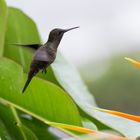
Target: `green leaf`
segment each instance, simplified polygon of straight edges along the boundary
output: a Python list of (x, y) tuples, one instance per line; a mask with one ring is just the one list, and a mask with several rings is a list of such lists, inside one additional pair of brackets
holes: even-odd
[(23, 79), (24, 76), (26, 81), (27, 76), (25, 73), (23, 76), (23, 72), (21, 67), (15, 63), (10, 60), (4, 58), (0, 59), (0, 60), (0, 74), (1, 72), (0, 81), (0, 98), (2, 101), (7, 103), (25, 112), (30, 114), (35, 117), (43, 121), (50, 121), (59, 122), (81, 126), (81, 121), (79, 113), (77, 108), (70, 97), (61, 89), (55, 85), (49, 82), (42, 80), (38, 78), (34, 78), (24, 94), (20, 94), (23, 86), (25, 82)]
[(51, 133), (50, 134), (49, 128), (50, 130), (50, 126), (47, 125), (42, 122), (41, 122), (38, 120), (34, 118), (29, 116), (26, 114), (20, 113), (21, 117), (22, 118), (20, 118), (23, 124), (29, 128), (35, 133), (39, 140), (46, 140), (46, 138), (50, 140), (54, 140), (58, 139), (57, 134), (56, 136)]
[(135, 138), (139, 136), (140, 136), (140, 123), (127, 119), (120, 117), (109, 114), (107, 114), (103, 112), (97, 111), (94, 111), (90, 113), (94, 113), (92, 115), (96, 116), (94, 117), (96, 118), (102, 122), (103, 122), (112, 128), (113, 128), (125, 136)]
[(17, 139), (24, 140), (20, 130), (19, 129), (15, 124), (16, 124), (16, 120), (15, 117), (14, 117), (12, 112), (10, 108), (5, 106), (1, 104), (0, 105), (0, 110), (1, 114), (0, 112), (0, 117), (3, 121), (8, 131), (8, 132), (12, 139)]
[[(7, 25), (7, 30), (6, 35), (4, 52), (4, 56), (9, 58), (17, 62), (23, 66), (24, 70), (24, 71), (28, 72), (29, 70), (30, 64), (32, 60), (33, 54), (34, 51), (30, 49), (19, 46), (10, 45), (13, 44), (17, 43), (22, 44), (31, 44), (40, 43), (40, 39), (38, 31), (35, 24), (31, 19), (30, 17), (29, 17), (24, 13), (20, 10), (15, 8), (8, 8), (9, 11)], [(39, 76), (50, 81), (57, 83), (55, 79), (54, 75), (51, 69), (52, 68), (49, 68), (46, 75), (42, 75), (40, 72)]]
[(80, 76), (76, 69), (64, 59), (64, 57), (59, 53), (55, 62), (52, 66), (54, 73), (57, 79), (61, 85), (71, 96), (81, 109), (92, 117), (98, 120), (104, 124), (116, 130), (122, 134), (128, 137), (136, 138), (136, 137), (140, 136), (140, 123), (135, 122), (130, 120), (115, 116), (98, 111), (94, 110), (94, 106), (95, 108), (97, 106), (95, 102), (93, 97), (91, 95), (86, 86), (80, 77)]
[(82, 118), (82, 123), (84, 128), (86, 128), (94, 130), (98, 130), (95, 124), (89, 120), (85, 118)]
[[(46, 140), (46, 138), (53, 140), (59, 139), (58, 138), (58, 137), (53, 135), (50, 131), (50, 126), (47, 125), (32, 117), (27, 114), (24, 113), (20, 111), (17, 112), (19, 113), (15, 115), (15, 111), (11, 111), (14, 109), (11, 109), (12, 107), (8, 105), (7, 106), (2, 104), (0, 104), (0, 118), (1, 120), (2, 118), (3, 124), (2, 126), (5, 125), (5, 129), (2, 127), (1, 126), (1, 122), (0, 125), (0, 129), (2, 128), (2, 131), (3, 133), (0, 132), (0, 136), (2, 137), (3, 136), (10, 137), (10, 140), (12, 139), (16, 140), (20, 139), (21, 140), (29, 139), (30, 140), (37, 140), (37, 136), (39, 140)], [(65, 133), (64, 137), (66, 135)], [(60, 135), (62, 132), (59, 134)], [(5, 134), (8, 133), (7, 135)], [(18, 120), (17, 118), (18, 116)], [(5, 132), (6, 131), (8, 132)]]
[(5, 140), (10, 140), (11, 138), (7, 131), (7, 130), (4, 124), (0, 118), (0, 139)]
[(16, 123), (15, 122), (15, 126), (16, 124), (19, 129), (23, 137), (23, 139), (28, 140), (32, 139), (37, 140), (38, 140), (34, 133), (29, 129), (21, 123), (20, 119), (15, 108), (11, 106), (12, 107), (10, 107), (14, 117), (15, 117)]
[(52, 65), (53, 70), (56, 77), (59, 82), (64, 89), (70, 94), (77, 104), (85, 110), (84, 107), (89, 105), (96, 106), (96, 104), (93, 97), (92, 96), (89, 92), (86, 86), (82, 80), (78, 72), (73, 65), (67, 62), (61, 53), (58, 52), (57, 54), (57, 58), (55, 62)]
[(19, 117), (16, 112), (16, 111), (13, 107), (9, 106), (7, 106), (0, 104), (0, 113), (1, 111), (0, 118), (3, 120), (3, 124), (4, 122), (6, 129), (7, 127), (8, 132), (12, 139), (28, 140), (29, 138), (29, 140), (32, 139), (37, 140), (37, 138), (33, 132), (28, 128), (22, 124)]
[(6, 0), (0, 0), (0, 56), (4, 55), (3, 54), (3, 50), (5, 37), (6, 28), (7, 18), (7, 7), (5, 1)]
[(16, 47), (10, 44), (17, 43), (21, 43), (25, 44), (27, 43), (31, 44), (35, 42), (40, 42), (39, 35), (36, 29), (36, 26), (32, 20), (19, 10), (14, 8), (8, 8), (8, 14), (7, 29), (5, 42), (4, 55), (5, 56), (18, 62), (18, 63), (23, 65), (25, 70), (29, 70), (28, 69), (30, 65), (30, 62), (32, 58), (32, 53), (24, 48), (16, 46)]
[(38, 140), (38, 139), (34, 133), (28, 128), (22, 124), (21, 123), (19, 127), (22, 129), (26, 136), (25, 136), (27, 140)]

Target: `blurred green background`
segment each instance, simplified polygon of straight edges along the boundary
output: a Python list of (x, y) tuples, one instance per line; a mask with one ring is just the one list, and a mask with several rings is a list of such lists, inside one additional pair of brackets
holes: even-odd
[(84, 79), (89, 87), (90, 90), (94, 95), (98, 105), (103, 108), (126, 112), (126, 113), (130, 113), (140, 115), (139, 103), (140, 101), (140, 69), (133, 65), (129, 62), (124, 59), (125, 55), (126, 56), (136, 59), (134, 60), (140, 60), (140, 52), (130, 52), (128, 53), (124, 53), (120, 55), (113, 56), (112, 58), (107, 59), (97, 62), (92, 62), (81, 68), (81, 72), (83, 76)]

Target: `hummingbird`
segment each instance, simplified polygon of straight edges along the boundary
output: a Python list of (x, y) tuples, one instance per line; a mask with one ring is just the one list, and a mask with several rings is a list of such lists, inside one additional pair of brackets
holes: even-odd
[(48, 39), (46, 43), (42, 45), (43, 44), (12, 44), (14, 45), (28, 47), (35, 49), (36, 49), (36, 51), (33, 58), (31, 63), (30, 65), (30, 69), (28, 73), (28, 77), (26, 82), (22, 91), (23, 94), (24, 92), (28, 86), (34, 76), (40, 71), (42, 71), (42, 73), (46, 73), (47, 71), (48, 66), (53, 63), (56, 57), (57, 49), (64, 34), (65, 33), (69, 31), (80, 27), (72, 27), (74, 28), (64, 29), (56, 28), (51, 31), (49, 35)]

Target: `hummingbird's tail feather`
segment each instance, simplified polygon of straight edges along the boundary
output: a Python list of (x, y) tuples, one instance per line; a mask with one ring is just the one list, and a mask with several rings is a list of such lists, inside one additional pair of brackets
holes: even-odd
[(32, 78), (33, 77), (29, 78), (28, 78), (26, 82), (22, 91), (23, 94), (29, 84)]
[(35, 77), (35, 73), (32, 71), (30, 71), (28, 77), (27, 81), (26, 82), (22, 91), (23, 94), (24, 92), (31, 81), (33, 77), (34, 75)]

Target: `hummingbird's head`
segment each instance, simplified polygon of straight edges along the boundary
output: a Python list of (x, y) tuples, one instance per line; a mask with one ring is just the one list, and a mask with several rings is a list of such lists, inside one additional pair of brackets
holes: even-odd
[(56, 42), (54, 41), (58, 42), (56, 41), (60, 42), (65, 32), (66, 33), (68, 31), (78, 28), (80, 27), (74, 27), (72, 28), (66, 29), (62, 29), (56, 28), (54, 29), (50, 32), (48, 41), (51, 42)]

